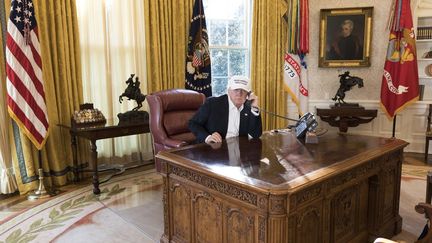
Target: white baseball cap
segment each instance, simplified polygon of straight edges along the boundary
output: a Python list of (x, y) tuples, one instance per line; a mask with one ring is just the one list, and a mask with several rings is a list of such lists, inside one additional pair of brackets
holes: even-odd
[(246, 91), (246, 92), (250, 92), (251, 90), (251, 82), (249, 78), (245, 76), (233, 76), (228, 80), (227, 89), (242, 89)]

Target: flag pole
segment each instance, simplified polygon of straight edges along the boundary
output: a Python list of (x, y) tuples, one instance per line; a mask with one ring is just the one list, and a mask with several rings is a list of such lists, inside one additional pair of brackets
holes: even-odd
[(42, 166), (42, 155), (41, 150), (38, 150), (39, 169), (38, 170), (38, 178), (39, 182), (38, 189), (34, 191), (29, 193), (27, 197), (29, 201), (35, 200), (48, 198), (56, 195), (58, 193), (55, 191), (51, 190), (47, 190), (44, 184), (43, 178), (44, 180), (44, 178)]
[(395, 134), (396, 122), (396, 114), (393, 118), (393, 123), (392, 134), (392, 138), (395, 138)]

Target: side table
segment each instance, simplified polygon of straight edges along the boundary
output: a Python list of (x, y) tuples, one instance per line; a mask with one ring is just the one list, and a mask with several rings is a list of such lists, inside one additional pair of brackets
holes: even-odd
[(150, 132), (149, 127), (149, 121), (144, 122), (134, 123), (129, 123), (113, 125), (103, 125), (91, 127), (69, 127), (62, 125), (60, 126), (69, 128), (70, 133), (71, 137), (71, 141), (73, 156), (73, 169), (74, 177), (75, 181), (79, 181), (79, 172), (84, 170), (78, 169), (77, 152), (77, 137), (84, 138), (90, 140), (90, 144), (91, 156), (90, 160), (92, 167), (93, 176), (92, 180), (93, 186), (93, 194), (100, 194), (97, 155), (97, 150), (96, 141), (100, 139), (112, 138), (133, 135), (141, 134)]
[(352, 105), (330, 106), (330, 109), (326, 108), (325, 109), (321, 108), (317, 108), (317, 114), (321, 119), (323, 121), (327, 122), (331, 126), (335, 127), (339, 127), (339, 132), (347, 132), (349, 127), (355, 127), (361, 124), (367, 123), (373, 120), (377, 115), (377, 109), (366, 109), (362, 107), (357, 104), (350, 104)]

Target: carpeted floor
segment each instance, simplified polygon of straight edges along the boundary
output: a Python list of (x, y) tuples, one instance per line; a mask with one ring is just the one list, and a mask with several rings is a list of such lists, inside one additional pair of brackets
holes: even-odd
[(416, 212), (413, 208), (420, 202), (425, 202), (426, 182), (426, 176), (428, 171), (432, 171), (432, 166), (421, 165), (403, 164), (402, 169), (401, 189), (400, 200), (400, 206), (399, 211), (402, 218), (403, 218), (402, 231), (399, 235), (393, 237), (393, 240), (410, 243), (416, 241), (427, 221), (423, 215)]
[[(114, 178), (108, 183), (101, 187), (103, 193), (98, 197), (93, 195), (91, 186), (87, 186), (61, 194), (48, 200), (43, 200), (33, 203), (23, 200), (13, 206), (7, 206), (0, 204), (0, 243), (21, 242), (159, 242), (163, 229), (162, 190), (162, 177), (153, 170), (149, 170)], [(403, 219), (403, 231), (392, 239), (408, 242), (414, 242), (426, 222), (424, 216), (415, 212), (413, 208), (416, 204), (425, 200), (425, 180), (427, 172), (432, 169), (428, 166), (403, 164), (400, 206), (400, 214)]]
[(162, 177), (152, 170), (113, 179), (112, 181), (101, 187), (102, 193), (98, 197), (93, 195), (91, 186), (86, 187), (56, 196), (37, 205), (7, 214), (3, 213), (0, 223), (0, 242), (81, 242), (158, 242), (162, 233), (163, 225), (161, 198)]

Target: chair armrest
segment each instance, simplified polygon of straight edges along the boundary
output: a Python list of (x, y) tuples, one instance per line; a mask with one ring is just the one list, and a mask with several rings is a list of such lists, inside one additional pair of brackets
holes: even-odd
[[(427, 203), (419, 203), (419, 204), (415, 206), (415, 211), (421, 214), (425, 214), (425, 216), (427, 219), (432, 220), (432, 205)], [(432, 238), (432, 231), (430, 230), (429, 230), (425, 237), (415, 242), (418, 243), (427, 243), (431, 242)]]
[(163, 139), (163, 143), (166, 148), (176, 148), (188, 145), (188, 143), (184, 141), (177, 140), (168, 138), (167, 137)]
[(432, 219), (432, 205), (427, 203), (417, 203), (419, 204), (415, 206), (415, 211), (421, 214), (425, 214), (425, 215), (428, 219)]

